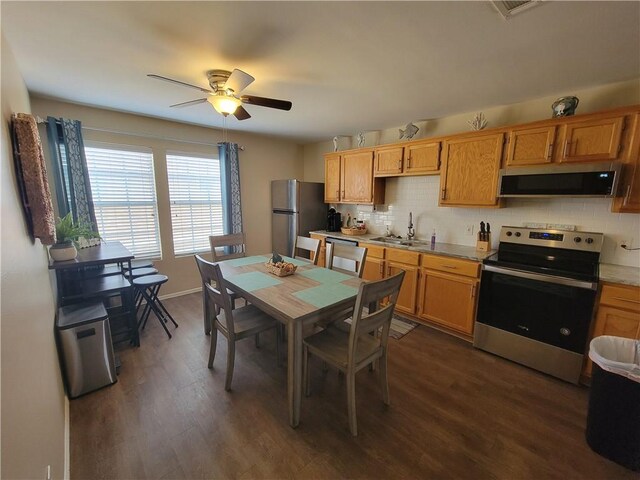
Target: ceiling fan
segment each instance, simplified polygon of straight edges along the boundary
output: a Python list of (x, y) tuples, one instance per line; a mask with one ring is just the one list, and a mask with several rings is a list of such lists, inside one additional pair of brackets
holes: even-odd
[(252, 117), (241, 104), (255, 105), (289, 111), (293, 105), (290, 101), (247, 95), (238, 96), (238, 94), (254, 81), (254, 77), (239, 69), (235, 69), (231, 72), (224, 70), (211, 70), (206, 73), (211, 89), (204, 88), (177, 80), (154, 74), (147, 74), (148, 77), (192, 88), (209, 95), (205, 98), (170, 105), (171, 108), (181, 108), (208, 102), (220, 113), (225, 117), (230, 114), (234, 115), (238, 120), (245, 120)]

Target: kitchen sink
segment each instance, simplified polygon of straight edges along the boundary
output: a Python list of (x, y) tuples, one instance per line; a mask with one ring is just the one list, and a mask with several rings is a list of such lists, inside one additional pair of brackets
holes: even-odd
[(370, 240), (377, 241), (381, 242), (395, 245), (414, 246), (429, 245), (429, 242), (418, 240), (409, 240), (400, 238), (390, 237), (377, 237)]

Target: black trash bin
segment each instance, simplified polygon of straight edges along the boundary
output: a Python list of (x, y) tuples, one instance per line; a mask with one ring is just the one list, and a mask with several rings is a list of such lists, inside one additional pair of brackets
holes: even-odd
[(586, 434), (587, 443), (597, 453), (634, 471), (640, 471), (640, 341), (610, 336), (601, 336), (593, 339), (590, 345), (589, 356), (593, 362), (592, 379), (590, 392)]

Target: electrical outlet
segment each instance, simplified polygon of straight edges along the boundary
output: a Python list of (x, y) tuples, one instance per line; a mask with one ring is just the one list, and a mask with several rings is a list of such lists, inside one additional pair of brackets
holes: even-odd
[(468, 236), (473, 236), (474, 230), (474, 224), (467, 224), (465, 228), (465, 234)]

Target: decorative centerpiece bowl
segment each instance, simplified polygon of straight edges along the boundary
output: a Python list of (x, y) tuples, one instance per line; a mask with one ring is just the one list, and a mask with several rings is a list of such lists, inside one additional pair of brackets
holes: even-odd
[(279, 277), (283, 277), (291, 275), (295, 273), (297, 266), (292, 263), (284, 261), (281, 256), (274, 252), (272, 258), (265, 264), (269, 273), (270, 273)]

